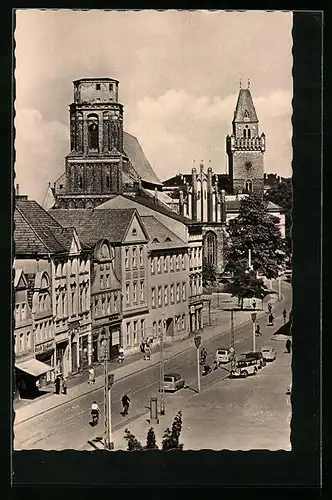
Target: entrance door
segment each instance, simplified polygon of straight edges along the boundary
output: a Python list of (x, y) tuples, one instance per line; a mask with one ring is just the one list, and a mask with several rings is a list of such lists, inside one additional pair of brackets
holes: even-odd
[(71, 350), (72, 358), (72, 372), (75, 373), (78, 371), (78, 367), (77, 350), (77, 342), (72, 342)]
[(166, 336), (172, 336), (174, 332), (174, 323), (173, 318), (167, 318), (166, 323)]

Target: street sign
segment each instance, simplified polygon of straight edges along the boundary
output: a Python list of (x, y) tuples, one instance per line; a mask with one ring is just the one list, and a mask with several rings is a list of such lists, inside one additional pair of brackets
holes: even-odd
[(255, 322), (257, 317), (257, 313), (252, 313), (251, 316), (253, 323)]
[(195, 336), (194, 339), (195, 345), (197, 349), (198, 349), (201, 343), (201, 336)]

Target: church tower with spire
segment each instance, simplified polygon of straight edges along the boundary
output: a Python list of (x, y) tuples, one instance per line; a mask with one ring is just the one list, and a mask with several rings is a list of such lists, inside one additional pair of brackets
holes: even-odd
[(246, 89), (241, 88), (241, 83), (232, 125), (232, 134), (227, 136), (226, 141), (226, 148), (228, 157), (229, 169), (229, 174), (232, 185), (233, 194), (251, 193), (252, 192), (263, 196), (264, 188), (264, 164), (265, 142), (265, 133), (259, 134), (258, 120), (250, 90), (250, 81)]

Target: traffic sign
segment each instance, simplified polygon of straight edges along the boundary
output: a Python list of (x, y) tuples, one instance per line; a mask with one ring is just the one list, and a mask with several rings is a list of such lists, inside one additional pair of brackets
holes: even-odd
[(195, 345), (197, 349), (198, 349), (201, 343), (201, 336), (195, 336), (194, 339)]

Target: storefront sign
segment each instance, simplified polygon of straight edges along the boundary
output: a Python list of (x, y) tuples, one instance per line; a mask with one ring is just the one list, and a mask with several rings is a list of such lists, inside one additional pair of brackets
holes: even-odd
[(43, 344), (41, 344), (35, 345), (35, 352), (38, 353), (44, 352), (49, 350), (53, 350), (54, 346), (53, 341), (50, 341)]

